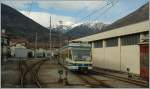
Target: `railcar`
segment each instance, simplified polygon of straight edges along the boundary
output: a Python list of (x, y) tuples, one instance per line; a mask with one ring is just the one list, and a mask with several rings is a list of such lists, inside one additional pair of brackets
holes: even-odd
[(87, 43), (69, 43), (68, 45), (64, 47), (59, 50), (59, 63), (70, 70), (77, 71), (82, 71), (87, 72), (92, 69), (92, 62), (91, 49), (91, 45)]

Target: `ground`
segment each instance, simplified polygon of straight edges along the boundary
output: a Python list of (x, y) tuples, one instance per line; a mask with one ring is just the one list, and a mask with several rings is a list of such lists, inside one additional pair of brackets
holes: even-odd
[[(72, 72), (64, 68), (60, 65), (59, 66), (57, 60), (46, 60), (40, 67), (38, 73), (39, 80), (41, 84), (42, 87), (47, 88), (69, 88), (79, 88), (96, 87), (107, 87), (124, 88), (139, 88), (144, 87), (138, 85), (126, 82), (117, 80), (109, 77), (103, 76), (101, 76), (103, 75), (98, 73), (92, 72), (87, 73), (89, 74), (85, 74), (77, 72)], [(2, 64), (1, 81), (1, 87), (6, 88), (14, 88), (21, 87), (20, 84), (19, 66), (19, 62), (18, 59), (14, 58), (10, 58), (3, 66)], [(63, 80), (65, 77), (65, 71), (67, 71), (67, 83), (63, 81), (65, 80), (60, 81), (59, 73), (58, 72), (59, 70), (63, 70), (63, 74), (61, 76)], [(35, 62), (43, 59), (25, 59), (23, 60), (27, 62), (27, 64), (32, 64), (32, 62)], [(30, 84), (26, 84), (25, 88), (26, 87), (36, 87), (31, 84), (33, 83), (27, 82)], [(32, 79), (28, 78), (29, 82), (31, 80), (32, 82)], [(117, 76), (117, 73), (116, 74)]]

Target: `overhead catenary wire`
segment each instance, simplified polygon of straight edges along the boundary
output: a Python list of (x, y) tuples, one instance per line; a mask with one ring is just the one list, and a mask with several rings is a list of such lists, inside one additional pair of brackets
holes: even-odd
[(113, 6), (119, 2), (119, 0), (118, 0), (109, 7), (105, 9), (107, 10), (104, 11), (95, 18), (92, 20), (94, 21), (98, 19), (110, 10)]
[(72, 26), (82, 21), (88, 17), (91, 16), (96, 13), (100, 10), (108, 6), (109, 5), (114, 4), (111, 2), (107, 2), (107, 4), (102, 7), (98, 8), (97, 9), (93, 11), (89, 14), (86, 16), (82, 18), (78, 21), (77, 21), (74, 23), (69, 26)]
[(32, 0), (32, 1), (29, 8), (28, 15), (29, 17), (32, 10), (33, 2), (35, 1)]
[(13, 4), (13, 0), (9, 0), (11, 5), (10, 6), (12, 5), (13, 8), (17, 10), (18, 8)]
[(83, 13), (86, 7), (84, 7), (84, 8), (79, 10), (79, 11), (76, 12), (74, 16), (77, 17), (82, 13)]
[[(32, 10), (32, 8), (34, 0), (32, 0), (30, 4), (29, 8), (27, 12), (27, 16), (29, 16)], [(13, 8), (17, 10), (19, 10), (17, 9), (21, 10), (15, 6), (13, 2), (13, 0), (8, 0)]]

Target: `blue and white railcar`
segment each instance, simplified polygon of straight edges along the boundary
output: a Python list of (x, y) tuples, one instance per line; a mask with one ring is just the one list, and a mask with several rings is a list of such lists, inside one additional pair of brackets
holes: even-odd
[(91, 45), (87, 43), (68, 43), (70, 44), (64, 47), (59, 50), (60, 54), (59, 62), (63, 65), (70, 70), (85, 71), (91, 70), (92, 68), (92, 64), (91, 49)]

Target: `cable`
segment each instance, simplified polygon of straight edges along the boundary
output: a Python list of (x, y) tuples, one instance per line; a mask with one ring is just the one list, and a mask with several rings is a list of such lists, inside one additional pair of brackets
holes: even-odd
[[(91, 13), (85, 17), (84, 17), (80, 20), (76, 22), (73, 24), (70, 25), (72, 26), (80, 22), (84, 19), (96, 13), (96, 11), (97, 13), (99, 9), (97, 9), (95, 10)], [(117, 2), (113, 1), (108, 2), (107, 0), (107, 5), (104, 6), (100, 8), (101, 10), (102, 9), (110, 5), (112, 5), (112, 6), (108, 8), (108, 10), (113, 6), (114, 6), (114, 2), (117, 3), (118, 3), (119, 0), (116, 0), (116, 1)], [(104, 11), (104, 13), (105, 13), (105, 12)]]
[(79, 14), (83, 13), (83, 11), (84, 11), (86, 7), (84, 7), (84, 8), (76, 12), (77, 13), (73, 16), (77, 17)]
[(33, 0), (32, 1), (30, 5), (29, 11), (28, 12), (28, 16), (29, 16), (32, 9), (33, 4)]
[(105, 8), (107, 6), (112, 4), (112, 2), (109, 3), (108, 1), (107, 4), (104, 6), (95, 10), (86, 16), (82, 18), (78, 21), (77, 21), (73, 24), (69, 25), (71, 26), (75, 25), (75, 24), (80, 22), (86, 18), (90, 16), (91, 16), (97, 12), (101, 9)]
[(117, 0), (114, 5), (114, 3), (113, 2), (112, 6), (109, 7), (103, 12), (94, 19), (95, 20), (101, 17), (102, 16), (113, 7), (113, 6), (119, 2), (119, 0)]
[(12, 5), (13, 8), (17, 10), (17, 7), (14, 6), (16, 5), (14, 5), (12, 0), (9, 0)]

